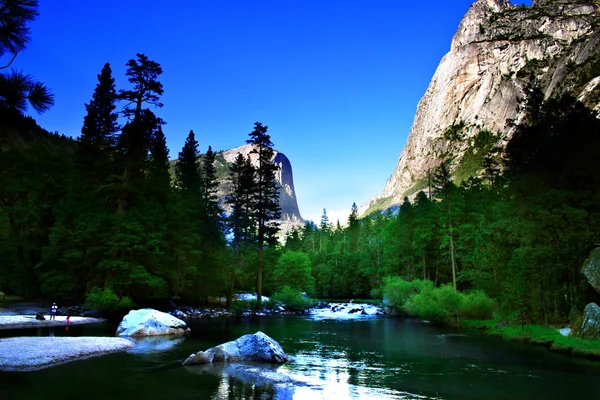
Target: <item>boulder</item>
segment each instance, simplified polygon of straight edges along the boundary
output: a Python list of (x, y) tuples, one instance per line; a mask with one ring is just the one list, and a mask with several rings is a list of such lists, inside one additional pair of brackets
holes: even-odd
[(180, 335), (189, 332), (190, 330), (185, 322), (169, 314), (152, 309), (131, 310), (123, 319), (117, 328), (116, 335), (123, 336), (143, 336), (166, 335)]
[(183, 365), (194, 365), (211, 363), (216, 362), (237, 362), (250, 361), (280, 364), (290, 360), (281, 347), (276, 341), (260, 331), (253, 334), (247, 334), (233, 341), (228, 342), (191, 355), (183, 363)]
[(600, 293), (600, 247), (591, 251), (588, 257), (584, 262), (582, 269), (582, 273), (586, 276), (588, 282), (596, 291)]
[(594, 303), (589, 303), (584, 309), (582, 317), (577, 325), (572, 327), (571, 336), (573, 336), (581, 339), (592, 340), (596, 340), (600, 339), (600, 307)]

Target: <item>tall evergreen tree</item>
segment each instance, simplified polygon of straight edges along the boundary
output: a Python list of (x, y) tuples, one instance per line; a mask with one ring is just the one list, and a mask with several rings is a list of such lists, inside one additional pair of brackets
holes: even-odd
[(119, 141), (119, 146), (122, 157), (123, 174), (118, 202), (118, 214), (122, 214), (127, 204), (131, 205), (132, 194), (138, 190), (143, 176), (142, 172), (146, 161), (153, 133), (164, 122), (144, 106), (154, 105), (156, 107), (163, 107), (159, 100), (163, 92), (163, 86), (157, 79), (162, 73), (162, 69), (158, 63), (150, 60), (143, 54), (137, 53), (137, 60), (133, 59), (129, 60), (126, 65), (128, 67), (126, 73), (129, 82), (133, 84), (133, 88), (128, 90), (121, 90), (119, 94), (120, 98), (127, 102), (122, 113), (130, 119), (123, 129)]
[(218, 189), (219, 183), (217, 179), (215, 161), (216, 163), (216, 155), (212, 150), (210, 145), (206, 154), (205, 154), (202, 166), (203, 175), (202, 176), (203, 180), (204, 200), (205, 212), (208, 219), (215, 223), (216, 226), (221, 226), (220, 222), (222, 212), (219, 203)]
[(79, 145), (75, 157), (75, 171), (82, 179), (76, 183), (81, 189), (90, 190), (96, 190), (103, 186), (108, 184), (107, 180), (111, 178), (115, 144), (115, 135), (118, 130), (116, 107), (117, 94), (110, 64), (106, 63), (98, 77), (98, 81), (91, 102), (85, 105), (87, 113), (84, 119), (81, 135), (78, 139)]
[(202, 185), (202, 181), (199, 168), (198, 161), (199, 152), (198, 147), (198, 143), (195, 137), (193, 130), (191, 130), (186, 139), (182, 150), (179, 154), (175, 169), (175, 174), (178, 187), (182, 190), (189, 193), (200, 193)]
[(150, 192), (153, 193), (157, 201), (164, 203), (166, 203), (171, 189), (171, 177), (169, 171), (169, 151), (166, 143), (166, 139), (161, 127), (159, 126), (153, 136), (150, 146), (150, 156), (148, 170), (148, 181), (147, 185)]
[(265, 245), (271, 245), (276, 243), (276, 235), (279, 230), (279, 226), (275, 221), (281, 217), (281, 210), (279, 204), (279, 194), (275, 179), (275, 172), (279, 169), (273, 162), (274, 150), (270, 137), (267, 133), (268, 127), (256, 122), (254, 126), (254, 130), (249, 134), (250, 138), (246, 142), (253, 145), (252, 153), (258, 154), (258, 166), (256, 172), (256, 187), (255, 191), (256, 195), (255, 212), (254, 214), (257, 228), (257, 244), (258, 250), (257, 281), (256, 288), (258, 305), (260, 306), (262, 299), (263, 261), (263, 249)]
[(232, 209), (226, 222), (232, 237), (230, 245), (232, 254), (230, 267), (228, 273), (228, 282), (227, 307), (231, 307), (235, 281), (241, 267), (242, 250), (250, 244), (253, 219), (249, 211), (253, 209), (252, 200), (252, 193), (254, 189), (254, 168), (240, 152), (229, 168), (229, 178), (228, 176), (230, 190), (226, 197), (225, 203)]

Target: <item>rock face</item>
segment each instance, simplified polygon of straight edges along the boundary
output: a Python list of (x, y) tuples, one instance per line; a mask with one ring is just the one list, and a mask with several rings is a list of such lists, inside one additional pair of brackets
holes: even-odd
[[(532, 7), (514, 6), (507, 0), (477, 0), (464, 16), (452, 41), (451, 50), (443, 58), (425, 94), (419, 103), (411, 131), (396, 168), (382, 192), (359, 207), (360, 214), (400, 204), (405, 196), (409, 196), (424, 188), (428, 171), (438, 166), (442, 159), (452, 159), (451, 171), (456, 171), (473, 137), (482, 129), (499, 134), (499, 145), (505, 144), (511, 133), (506, 124), (507, 119), (519, 120), (522, 116), (517, 111), (518, 98), (523, 96), (523, 87), (533, 74), (547, 97), (570, 93), (592, 108), (599, 109), (600, 91), (599, 65), (600, 61), (600, 7), (598, 0), (555, 0), (535, 1)], [(457, 131), (462, 135), (453, 136), (444, 133)]]
[(573, 328), (570, 335), (581, 339), (594, 340), (600, 339), (600, 307), (594, 303), (589, 303), (584, 309), (584, 311), (579, 323), (575, 326)]
[(190, 330), (185, 322), (169, 314), (151, 309), (131, 310), (123, 319), (117, 328), (116, 335), (123, 336), (143, 336), (166, 335), (181, 335), (189, 332)]
[[(282, 211), (282, 215), (280, 220), (281, 232), (284, 234), (293, 228), (303, 226), (304, 222), (301, 216), (297, 201), (294, 185), (292, 166), (288, 158), (282, 152), (274, 151), (274, 156), (273, 161), (279, 168), (276, 176), (280, 197), (280, 206)], [(239, 152), (246, 158), (250, 155), (253, 165), (257, 166), (257, 154), (251, 154), (253, 147), (252, 145), (244, 145), (230, 150), (223, 151), (217, 159), (220, 163), (218, 170), (220, 170), (219, 178), (220, 186), (219, 191), (222, 199), (229, 191), (228, 183), (227, 179), (228, 175), (228, 167), (233, 163)], [(226, 208), (224, 204), (221, 205)]]
[(592, 250), (590, 254), (584, 263), (582, 268), (582, 272), (585, 276), (588, 282), (596, 291), (600, 293), (600, 248), (595, 248), (597, 249)]
[(216, 362), (231, 362), (250, 361), (280, 364), (289, 361), (288, 357), (277, 342), (259, 330), (254, 334), (247, 334), (233, 341), (227, 342), (218, 346), (193, 354), (184, 361), (182, 365), (191, 365), (206, 364)]

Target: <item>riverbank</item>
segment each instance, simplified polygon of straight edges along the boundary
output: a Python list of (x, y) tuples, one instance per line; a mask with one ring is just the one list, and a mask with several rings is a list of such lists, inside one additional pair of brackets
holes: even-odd
[(38, 320), (32, 315), (10, 315), (8, 316), (0, 316), (0, 330), (9, 329), (40, 328), (87, 324), (100, 323), (107, 321), (99, 318), (71, 316), (67, 323), (67, 316), (56, 316), (56, 320), (49, 320), (48, 315), (45, 320)]
[(134, 347), (134, 342), (123, 338), (111, 337), (17, 337), (0, 339), (0, 371), (33, 371), (73, 361), (125, 350)]
[(460, 327), (472, 330), (477, 330), (487, 335), (500, 337), (506, 340), (528, 343), (539, 346), (546, 347), (551, 351), (571, 356), (596, 360), (600, 360), (600, 341), (585, 340), (567, 336), (563, 336), (558, 329), (531, 324), (520, 326), (498, 326), (497, 321), (489, 320), (463, 320)]

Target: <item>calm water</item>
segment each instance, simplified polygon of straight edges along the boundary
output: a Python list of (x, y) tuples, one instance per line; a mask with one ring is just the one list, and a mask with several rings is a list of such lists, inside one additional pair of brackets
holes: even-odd
[[(359, 320), (319, 320), (303, 317), (264, 317), (259, 319), (215, 320), (198, 322), (191, 325), (193, 333), (184, 339), (144, 345), (129, 353), (112, 354), (66, 364), (34, 372), (21, 373), (9, 372), (0, 373), (0, 399), (129, 399), (372, 399), (570, 399), (600, 399), (600, 362), (573, 359), (552, 353), (542, 348), (506, 342), (499, 339), (439, 329), (417, 321), (393, 318), (370, 318)], [(279, 375), (290, 377), (296, 384), (270, 385), (244, 378), (235, 377), (221, 371), (200, 367), (183, 367), (179, 364), (190, 354), (260, 329), (278, 341), (294, 361), (275, 370)], [(41, 330), (0, 331), (1, 336), (40, 335), (111, 335), (117, 325), (102, 324), (91, 326), (71, 326), (68, 333), (63, 329)]]

